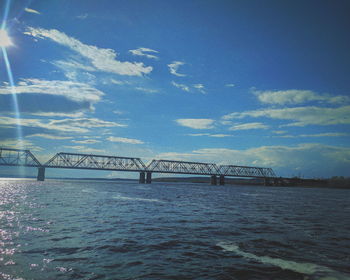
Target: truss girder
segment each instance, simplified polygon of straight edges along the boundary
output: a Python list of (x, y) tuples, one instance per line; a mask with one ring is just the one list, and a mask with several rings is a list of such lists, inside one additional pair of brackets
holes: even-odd
[(0, 148), (0, 165), (37, 167), (52, 168), (88, 169), (100, 170), (125, 171), (165, 173), (183, 174), (204, 175), (209, 175), (241, 177), (270, 178), (276, 178), (277, 176), (271, 168), (243, 166), (231, 165), (218, 165), (211, 163), (192, 162), (168, 160), (153, 160), (146, 166), (140, 158), (109, 156), (87, 154), (69, 153), (62, 152), (58, 153), (43, 165), (39, 162), (33, 154), (28, 150), (5, 148)]
[(15, 166), (41, 167), (41, 164), (29, 150), (2, 148), (0, 146), (0, 165)]
[(46, 163), (45, 162), (45, 167), (58, 168), (86, 169), (103, 170), (129, 171), (144, 171), (146, 168), (145, 164), (142, 162), (140, 158), (132, 158), (111, 156), (93, 155), (70, 153), (57, 153), (57, 154)]
[(147, 171), (153, 172), (164, 173), (190, 174), (209, 175), (220, 174), (219, 170), (216, 164), (211, 163), (189, 162), (180, 161), (164, 160), (153, 160), (147, 167)]
[(225, 176), (229, 176), (250, 177), (259, 177), (263, 178), (270, 177), (276, 177), (276, 175), (272, 169), (271, 168), (255, 167), (244, 166), (228, 165), (221, 165), (220, 167), (219, 165), (220, 174), (224, 175)]

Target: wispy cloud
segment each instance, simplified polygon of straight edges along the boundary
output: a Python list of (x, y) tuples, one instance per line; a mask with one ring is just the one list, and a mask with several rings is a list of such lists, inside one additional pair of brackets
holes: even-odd
[(49, 118), (56, 117), (61, 117), (76, 118), (80, 118), (85, 116), (84, 112), (67, 113), (55, 112), (31, 112), (30, 115), (45, 117), (51, 117)]
[(206, 94), (206, 90), (204, 85), (202, 84), (193, 84), (192, 86), (188, 86), (188, 85), (182, 83), (178, 83), (174, 81), (172, 81), (171, 84), (175, 87), (181, 89), (183, 91), (190, 92), (197, 91), (203, 94)]
[(38, 15), (42, 14), (38, 11), (27, 7), (24, 9), (24, 11), (29, 13), (40, 14)]
[[(158, 57), (153, 53), (159, 53), (158, 51), (148, 48), (146, 48), (142, 47), (137, 49), (131, 50), (128, 51), (134, 55), (139, 56), (144, 56), (151, 59), (158, 59)], [(149, 54), (152, 53), (154, 54)]]
[(89, 15), (86, 13), (84, 14), (82, 14), (75, 17), (79, 19), (81, 20), (85, 20), (84, 19), (88, 18)]
[(3, 139), (5, 140), (0, 140), (0, 147), (12, 148), (17, 149), (27, 149), (33, 151), (41, 151), (42, 149), (42, 148), (37, 146), (29, 140), (23, 139), (20, 140), (20, 141), (17, 139)]
[(215, 121), (212, 119), (178, 119), (176, 120), (175, 120), (178, 125), (195, 129), (211, 129), (215, 126), (213, 125)]
[(328, 137), (337, 137), (350, 136), (350, 134), (348, 133), (337, 133), (333, 132), (335, 133), (327, 133), (309, 134), (291, 135), (287, 134), (276, 136), (274, 137), (287, 138), (306, 138), (310, 137), (311, 138)]
[(88, 84), (70, 81), (52, 80), (28, 79), (21, 79), (16, 86), (12, 88), (9, 86), (0, 86), (0, 95), (10, 95), (12, 91), (18, 94), (42, 94), (51, 95), (62, 96), (72, 101), (77, 102), (88, 102), (92, 108), (94, 103), (99, 102), (104, 93), (89, 85)]
[[(58, 131), (64, 132), (77, 133), (84, 133), (89, 132), (90, 129), (95, 128), (123, 127), (127, 126), (125, 125), (114, 122), (106, 121), (95, 118), (78, 118), (72, 119), (50, 120), (32, 119), (22, 118), (20, 121), (22, 127), (32, 127)], [(15, 127), (18, 122), (16, 118), (6, 117), (0, 117), (0, 126), (5, 127)]]
[(102, 142), (100, 140), (92, 139), (87, 139), (85, 140), (71, 140), (71, 142), (79, 144), (94, 144)]
[(234, 135), (224, 134), (218, 134), (202, 133), (195, 133), (193, 134), (187, 134), (188, 136), (192, 136), (196, 137), (205, 136), (209, 137), (218, 138), (231, 137)]
[(206, 92), (205, 88), (203, 84), (195, 84), (192, 86), (200, 92), (204, 94), (206, 93)]
[[(67, 47), (78, 54), (87, 59), (91, 64), (90, 66), (95, 68), (96, 70), (106, 72), (113, 73), (121, 75), (134, 76), (141, 76), (145, 74), (149, 74), (153, 69), (150, 65), (146, 67), (143, 63), (137, 62), (124, 62), (117, 60), (117, 54), (114, 50), (110, 49), (99, 48), (95, 46), (85, 44), (78, 40), (74, 38), (69, 36), (62, 32), (55, 29), (48, 30), (48, 29), (28, 27), (25, 34), (41, 39), (49, 39), (59, 44)], [(82, 65), (77, 65), (78, 68)]]
[(285, 105), (288, 104), (300, 104), (312, 101), (316, 101), (321, 102), (335, 104), (342, 104), (350, 102), (350, 97), (346, 96), (337, 95), (337, 96), (326, 94), (319, 94), (313, 91), (309, 90), (297, 90), (293, 89), (291, 90), (269, 91), (259, 91), (254, 89), (252, 91), (258, 98), (260, 102), (267, 104)]
[(277, 109), (263, 109), (250, 111), (240, 112), (236, 112), (223, 116), (223, 120), (227, 120), (240, 119), (248, 117), (257, 118), (261, 118), (261, 117), (281, 120), (294, 121), (294, 122), (284, 125), (285, 126), (295, 126), (318, 125), (329, 125), (346, 124), (350, 124), (350, 106), (344, 106), (336, 108), (328, 108), (312, 106), (305, 107), (300, 107)]
[(101, 149), (91, 148), (86, 146), (74, 145), (76, 146), (71, 146), (65, 145), (67, 146), (63, 146), (63, 148), (75, 150), (82, 152), (86, 154), (91, 153), (89, 154), (96, 153), (105, 153), (105, 150)]
[(117, 137), (111, 136), (107, 138), (108, 141), (115, 142), (131, 144), (143, 144), (144, 142), (140, 140), (131, 138)]
[(114, 79), (110, 79), (110, 81), (112, 84), (121, 85), (127, 85), (132, 84), (130, 82), (126, 81), (122, 81)]
[(172, 74), (179, 77), (184, 77), (187, 75), (183, 74), (177, 72), (179, 67), (183, 65), (185, 65), (185, 63), (181, 61), (173, 61), (172, 63), (168, 64), (169, 69), (171, 74)]
[(261, 129), (268, 129), (269, 127), (269, 126), (259, 122), (255, 122), (251, 123), (237, 124), (230, 127), (229, 130), (233, 131), (240, 130), (244, 130)]
[(172, 80), (171, 84), (176, 87), (184, 91), (189, 92), (190, 92), (190, 88), (184, 84), (177, 83), (173, 81)]
[(66, 136), (62, 136), (49, 134), (39, 133), (37, 134), (33, 134), (26, 136), (26, 138), (31, 137), (29, 138), (35, 137), (48, 139), (57, 140), (64, 140), (71, 139), (74, 137)]
[(135, 87), (136, 90), (148, 93), (157, 93), (158, 91), (159, 90), (153, 89), (142, 87)]
[(235, 87), (235, 84), (231, 83), (224, 85), (227, 87)]
[(302, 172), (311, 176), (318, 176), (322, 173), (324, 177), (347, 174), (350, 167), (350, 148), (314, 143), (307, 144), (301, 144), (293, 146), (264, 146), (242, 150), (229, 149), (223, 148), (208, 148), (196, 150), (189, 153), (165, 153), (157, 155), (158, 158), (184, 160), (191, 161), (214, 162), (218, 164), (227, 164), (253, 166), (257, 166), (272, 167), (276, 171), (278, 176), (293, 176), (298, 175)]

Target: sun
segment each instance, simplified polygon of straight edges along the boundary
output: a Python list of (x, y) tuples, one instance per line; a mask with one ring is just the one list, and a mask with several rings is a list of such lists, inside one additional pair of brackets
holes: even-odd
[(4, 29), (0, 29), (0, 47), (8, 47), (13, 45), (13, 43), (6, 30)]

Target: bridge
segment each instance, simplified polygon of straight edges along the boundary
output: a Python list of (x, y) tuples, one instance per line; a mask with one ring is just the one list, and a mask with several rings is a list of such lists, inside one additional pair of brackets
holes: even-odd
[(271, 168), (246, 166), (226, 165), (217, 165), (213, 163), (209, 163), (154, 159), (146, 166), (140, 158), (112, 156), (61, 152), (55, 155), (45, 163), (41, 164), (39, 160), (28, 150), (5, 148), (0, 148), (0, 166), (14, 166), (33, 167), (38, 168), (37, 181), (45, 181), (45, 168), (52, 168), (78, 169), (95, 170), (123, 171), (132, 172), (139, 172), (139, 183), (152, 183), (152, 173), (184, 174), (201, 175), (206, 175), (211, 177), (210, 181), (212, 185), (216, 185), (218, 180), (220, 185), (225, 185), (225, 177), (240, 177), (259, 178), (264, 179), (266, 185), (275, 184), (279, 179)]

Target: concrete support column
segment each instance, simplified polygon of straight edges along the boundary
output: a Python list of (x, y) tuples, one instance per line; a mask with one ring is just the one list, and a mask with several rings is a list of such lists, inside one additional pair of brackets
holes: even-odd
[(45, 168), (43, 167), (39, 167), (38, 170), (37, 181), (44, 181), (45, 179)]
[(216, 185), (217, 183), (217, 179), (216, 175), (212, 175), (211, 178), (211, 185)]
[(145, 172), (140, 172), (139, 181), (140, 184), (144, 184), (145, 182)]
[(147, 172), (146, 177), (146, 182), (147, 184), (151, 184), (152, 180), (152, 173), (151, 172)]
[(220, 175), (219, 180), (219, 184), (221, 185), (225, 185), (225, 179), (224, 175)]
[(271, 178), (264, 178), (264, 185), (267, 186), (271, 186), (272, 184), (271, 180), (269, 179)]

